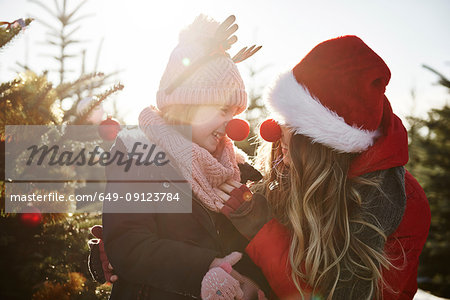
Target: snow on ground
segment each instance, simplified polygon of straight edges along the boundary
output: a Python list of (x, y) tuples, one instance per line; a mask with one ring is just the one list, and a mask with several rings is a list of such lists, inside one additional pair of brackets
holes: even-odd
[(413, 299), (414, 300), (444, 300), (447, 298), (441, 298), (433, 295), (429, 293), (419, 289)]

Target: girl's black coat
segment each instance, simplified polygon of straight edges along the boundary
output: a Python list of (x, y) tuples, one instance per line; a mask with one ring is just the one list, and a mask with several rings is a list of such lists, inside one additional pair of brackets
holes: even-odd
[[(185, 299), (200, 298), (201, 282), (214, 258), (223, 257), (236, 250), (243, 253), (248, 241), (239, 233), (225, 216), (207, 210), (197, 199), (192, 198), (192, 213), (103, 213), (103, 236), (106, 252), (115, 272), (119, 277), (118, 282), (114, 283), (110, 299), (149, 299), (153, 300), (162, 299)], [(127, 176), (142, 179), (161, 178), (165, 172), (177, 172), (169, 163), (163, 167), (132, 168), (124, 175), (123, 166), (111, 165), (107, 167), (106, 172), (108, 180), (120, 178), (122, 180)], [(255, 266), (246, 254), (233, 268), (253, 280), (267, 293), (269, 288), (259, 268)], [(106, 192), (118, 193), (123, 195), (128, 192), (150, 192), (144, 182), (137, 187), (134, 183), (131, 191), (129, 183), (116, 183), (108, 182)], [(111, 151), (113, 156), (115, 151), (128, 152), (122, 139), (118, 138)], [(112, 205), (105, 201), (103, 205)]]

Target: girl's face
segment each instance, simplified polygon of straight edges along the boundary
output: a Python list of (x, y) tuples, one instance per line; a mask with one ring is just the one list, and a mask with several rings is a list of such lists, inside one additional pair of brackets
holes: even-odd
[(216, 150), (219, 143), (225, 135), (225, 128), (227, 124), (234, 116), (238, 108), (237, 106), (230, 106), (207, 105), (199, 107), (192, 120), (192, 141), (212, 153)]
[(282, 150), (283, 158), (283, 163), (287, 166), (289, 166), (291, 162), (291, 161), (289, 153), (289, 146), (292, 133), (288, 127), (284, 126), (280, 126), (281, 128), (282, 136), (280, 141), (280, 145)]

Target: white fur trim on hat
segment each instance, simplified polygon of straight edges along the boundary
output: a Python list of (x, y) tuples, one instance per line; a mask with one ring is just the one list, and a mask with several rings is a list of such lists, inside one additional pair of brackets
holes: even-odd
[(279, 76), (279, 77), (270, 89), (266, 96), (266, 100), (275, 120), (293, 129), (294, 133), (304, 135), (312, 138), (313, 142), (317, 142), (325, 145), (340, 152), (351, 153), (355, 153), (364, 151), (373, 145), (374, 141), (379, 135), (379, 131), (370, 131), (347, 124), (343, 118), (333, 111), (322, 105), (319, 100), (312, 96), (306, 88), (297, 82), (292, 71), (292, 70)]

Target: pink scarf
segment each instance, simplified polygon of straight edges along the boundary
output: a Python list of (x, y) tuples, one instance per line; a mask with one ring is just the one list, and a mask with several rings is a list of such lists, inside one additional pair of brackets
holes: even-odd
[[(151, 141), (164, 149), (170, 156), (174, 158), (182, 174), (190, 184), (194, 195), (210, 210), (218, 212), (223, 206), (224, 201), (215, 193), (213, 188), (217, 187), (229, 179), (240, 181), (240, 172), (237, 163), (233, 143), (228, 137), (224, 137), (218, 147), (214, 156), (205, 149), (190, 141), (183, 136), (169, 125), (167, 125), (157, 109), (153, 107), (147, 107), (141, 113), (139, 117), (139, 125), (141, 129)], [(192, 156), (192, 160), (185, 159)]]

